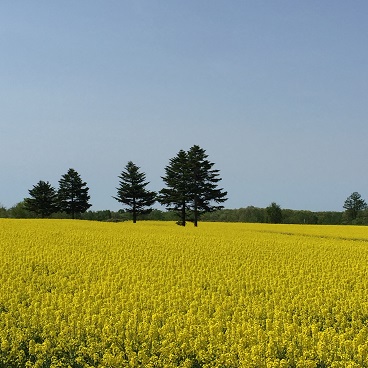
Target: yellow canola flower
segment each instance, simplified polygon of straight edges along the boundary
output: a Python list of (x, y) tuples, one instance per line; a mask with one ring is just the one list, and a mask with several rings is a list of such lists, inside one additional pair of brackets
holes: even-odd
[(201, 223), (199, 227), (178, 227), (172, 222), (107, 223), (64, 220), (22, 220), (0, 219), (0, 365), (8, 367), (44, 366), (65, 367), (237, 367), (368, 367), (368, 227), (210, 223)]

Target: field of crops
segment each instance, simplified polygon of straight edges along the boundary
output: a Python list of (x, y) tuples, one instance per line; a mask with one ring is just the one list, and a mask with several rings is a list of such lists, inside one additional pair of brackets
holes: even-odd
[(184, 228), (168, 222), (104, 223), (62, 220), (14, 220), (0, 219), (0, 367), (263, 367), (368, 367), (368, 227), (358, 227), (201, 223), (198, 228), (190, 226)]

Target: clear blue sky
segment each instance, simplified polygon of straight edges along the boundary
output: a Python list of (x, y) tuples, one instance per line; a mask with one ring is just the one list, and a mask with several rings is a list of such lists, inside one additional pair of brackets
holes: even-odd
[(39, 180), (48, 181), (57, 188), (59, 178), (73, 167), (89, 185), (93, 210), (121, 208), (114, 198), (119, 175), (130, 159), (142, 168), (150, 182), (149, 189), (158, 191), (164, 186), (161, 177), (168, 162), (181, 149), (188, 149), (196, 143), (205, 149), (223, 179), (221, 185), (228, 193), (227, 208), (253, 206), (264, 207), (275, 201), (283, 208), (318, 210), (342, 210), (343, 201), (355, 190), (368, 200), (368, 20), (368, 1), (329, 1), (198, 0), (181, 1), (95, 0), (31, 1), (3, 0), (0, 5), (0, 169), (0, 202), (7, 208), (22, 200)]

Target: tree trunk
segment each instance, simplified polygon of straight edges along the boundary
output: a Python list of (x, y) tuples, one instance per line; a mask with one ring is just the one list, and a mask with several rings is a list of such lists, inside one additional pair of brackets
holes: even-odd
[(197, 198), (195, 198), (194, 201), (194, 226), (197, 227), (198, 225), (198, 213)]
[(181, 218), (182, 224), (180, 225), (185, 226), (186, 224), (186, 214), (185, 201), (182, 205), (181, 214)]
[(133, 198), (133, 209), (132, 213), (133, 217), (133, 223), (136, 223), (137, 219), (136, 207), (135, 198)]
[(72, 219), (75, 219), (75, 204), (74, 199), (74, 195), (73, 193), (71, 200), (71, 209)]

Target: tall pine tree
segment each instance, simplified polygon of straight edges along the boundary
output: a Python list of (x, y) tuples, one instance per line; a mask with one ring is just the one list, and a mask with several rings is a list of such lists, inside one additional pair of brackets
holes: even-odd
[(189, 210), (190, 192), (189, 184), (190, 180), (190, 174), (188, 164), (188, 153), (181, 149), (176, 156), (170, 160), (169, 164), (165, 169), (165, 174), (162, 178), (166, 185), (159, 193), (159, 202), (169, 210), (177, 213), (180, 219), (177, 223), (185, 227), (187, 219), (187, 211)]
[(277, 203), (273, 202), (266, 208), (266, 211), (269, 223), (279, 224), (277, 223), (282, 223), (282, 217), (283, 219), (281, 207)]
[(73, 219), (78, 215), (88, 210), (92, 206), (89, 203), (90, 196), (88, 194), (89, 189), (86, 182), (83, 182), (80, 176), (74, 169), (70, 168), (66, 174), (62, 176), (59, 182), (59, 187), (58, 194), (60, 210), (65, 212), (71, 215)]
[(191, 195), (190, 207), (193, 212), (193, 221), (195, 226), (197, 226), (200, 215), (207, 212), (212, 212), (223, 208), (223, 206), (218, 204), (225, 202), (227, 193), (222, 188), (218, 188), (217, 183), (222, 180), (219, 176), (219, 170), (213, 169), (214, 163), (209, 161), (205, 150), (196, 145), (193, 145), (188, 152), (188, 162), (189, 172), (191, 173), (190, 180), (190, 197)]
[(222, 189), (218, 188), (217, 183), (221, 180), (218, 170), (212, 168), (214, 164), (207, 159), (208, 157), (204, 150), (197, 145), (193, 145), (188, 152), (181, 150), (176, 157), (172, 158), (169, 164), (165, 169), (166, 176), (162, 177), (167, 187), (161, 190), (159, 199), (161, 204), (165, 205), (168, 210), (172, 210), (178, 212), (180, 219), (179, 224), (185, 226), (188, 217), (197, 226), (200, 215), (206, 212), (211, 212), (223, 208), (220, 204), (226, 201), (227, 192)]
[(126, 211), (131, 213), (133, 218), (133, 223), (136, 223), (138, 215), (150, 213), (153, 208), (146, 208), (153, 205), (156, 200), (156, 193), (152, 191), (147, 191), (146, 186), (150, 183), (146, 181), (146, 177), (145, 173), (138, 171), (141, 169), (131, 161), (129, 161), (124, 170), (119, 177), (120, 181), (120, 185), (117, 189), (117, 197), (112, 197), (129, 208)]
[(355, 221), (358, 216), (359, 212), (367, 208), (367, 205), (365, 201), (358, 192), (353, 192), (345, 201), (343, 207), (346, 211), (349, 220), (353, 221), (354, 219)]
[(25, 198), (24, 203), (25, 209), (34, 213), (42, 218), (48, 217), (52, 214), (58, 212), (58, 207), (57, 194), (55, 189), (47, 182), (41, 180), (29, 190), (30, 198)]

